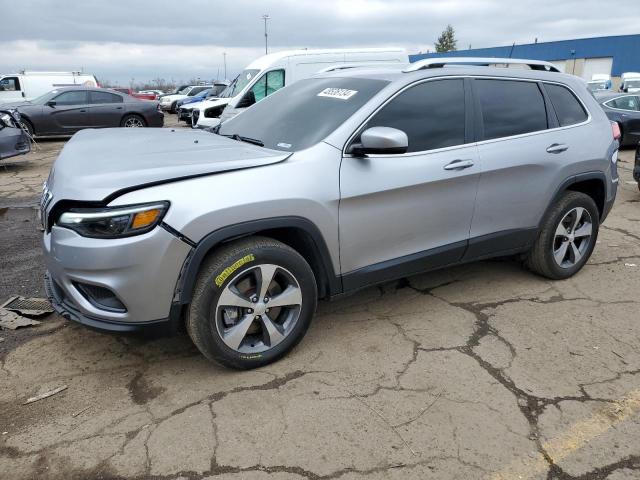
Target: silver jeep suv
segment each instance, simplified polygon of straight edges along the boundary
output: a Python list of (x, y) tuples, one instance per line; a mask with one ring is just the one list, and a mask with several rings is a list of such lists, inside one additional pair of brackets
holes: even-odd
[[(113, 129), (79, 132), (67, 144), (53, 166), (42, 200), (47, 292), (58, 313), (88, 326), (119, 332), (184, 325), (195, 344), (206, 357), (234, 368), (252, 368), (277, 360), (301, 340), (309, 326), (319, 298), (335, 298), (375, 284), (442, 267), (493, 257), (520, 254), (531, 271), (553, 280), (570, 277), (581, 269), (592, 253), (600, 225), (614, 202), (618, 180), (616, 167), (618, 143), (609, 120), (580, 79), (559, 73), (552, 65), (533, 61), (458, 58), (419, 61), (402, 70), (347, 70), (315, 76), (282, 89), (211, 132), (163, 129)], [(531, 68), (499, 68), (493, 63), (520, 64)]]

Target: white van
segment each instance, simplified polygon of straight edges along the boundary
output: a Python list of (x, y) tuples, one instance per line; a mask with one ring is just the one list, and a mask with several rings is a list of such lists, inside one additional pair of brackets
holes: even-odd
[(54, 89), (64, 87), (77, 86), (98, 87), (98, 82), (94, 76), (80, 72), (46, 72), (24, 71), (17, 74), (12, 74), (0, 75), (0, 104), (34, 99)]
[(203, 128), (211, 127), (236, 115), (246, 108), (283, 87), (302, 79), (310, 77), (319, 72), (342, 68), (392, 66), (396, 67), (408, 64), (408, 56), (406, 50), (398, 48), (364, 48), (358, 49), (308, 50), (293, 50), (274, 53), (263, 56), (248, 65), (244, 71), (238, 75), (216, 100), (202, 102), (193, 108), (192, 123), (194, 127)]
[(627, 93), (636, 93), (640, 92), (640, 73), (636, 72), (626, 72), (621, 75), (621, 81), (620, 91)]

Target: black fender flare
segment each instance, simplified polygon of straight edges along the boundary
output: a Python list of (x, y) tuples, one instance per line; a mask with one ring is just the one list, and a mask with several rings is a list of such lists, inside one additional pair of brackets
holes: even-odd
[(342, 293), (342, 282), (340, 277), (336, 276), (326, 243), (318, 227), (312, 222), (306, 218), (294, 216), (287, 216), (283, 217), (275, 217), (244, 222), (224, 227), (210, 233), (193, 246), (192, 251), (184, 262), (174, 295), (174, 302), (184, 305), (190, 303), (198, 272), (205, 256), (218, 246), (229, 241), (268, 230), (287, 228), (294, 228), (304, 231), (312, 240), (321, 269), (327, 283), (327, 295), (332, 296)]
[[(605, 192), (605, 204), (603, 207), (603, 213), (606, 213), (606, 202), (607, 184), (606, 175), (601, 171), (591, 171), (574, 175), (573, 175), (565, 179), (557, 188), (555, 193), (546, 208), (538, 223), (538, 232), (542, 228), (542, 224), (548, 213), (561, 196), (566, 190), (570, 190), (571, 185), (588, 180), (597, 180), (602, 181)], [(604, 219), (604, 214), (601, 219), (601, 223)]]

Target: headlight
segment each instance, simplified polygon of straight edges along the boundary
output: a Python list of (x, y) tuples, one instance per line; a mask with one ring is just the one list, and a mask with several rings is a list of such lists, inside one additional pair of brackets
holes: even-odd
[(7, 127), (14, 127), (14, 125), (11, 116), (8, 114), (4, 114), (0, 115), (0, 124)]
[(150, 204), (97, 209), (93, 208), (80, 208), (72, 209), (62, 214), (57, 221), (55, 225), (73, 230), (84, 237), (99, 238), (121, 238), (140, 234), (150, 231), (160, 223), (169, 206), (169, 202), (158, 202)]

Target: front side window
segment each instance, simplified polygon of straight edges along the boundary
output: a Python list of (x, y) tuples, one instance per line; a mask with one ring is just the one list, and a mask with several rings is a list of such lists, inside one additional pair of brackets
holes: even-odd
[(251, 89), (255, 97), (256, 102), (258, 102), (267, 96), (275, 92), (284, 86), (284, 78), (285, 74), (284, 70), (277, 70), (268, 72), (257, 81)]
[(620, 97), (606, 102), (606, 105), (618, 109), (632, 111), (639, 111), (640, 108), (637, 96), (626, 96), (624, 97)]
[(564, 126), (573, 125), (584, 121), (589, 117), (581, 104), (572, 92), (567, 88), (560, 85), (552, 84), (545, 84), (544, 86), (556, 113), (558, 120), (560, 126)]
[(83, 90), (79, 90), (75, 91), (70, 91), (64, 92), (58, 96), (54, 98), (57, 105), (80, 105), (87, 104), (87, 91)]
[(0, 91), (20, 91), (20, 83), (18, 77), (5, 77), (0, 80)]
[(250, 138), (262, 143), (268, 148), (290, 152), (302, 150), (317, 144), (340, 126), (368, 102), (390, 82), (384, 80), (357, 78), (343, 78), (312, 78), (301, 80), (274, 93), (242, 113), (221, 124), (218, 133), (227, 136), (237, 135)]
[(189, 91), (188, 96), (194, 96), (203, 91), (209, 88), (204, 86), (202, 87), (195, 87), (191, 90)]
[(477, 79), (473, 82), (475, 90), (480, 102), (484, 127), (484, 139), (486, 140), (523, 134), (544, 130), (548, 128), (547, 115), (543, 96), (537, 83), (524, 81)]
[(464, 84), (462, 79), (450, 79), (425, 82), (410, 88), (394, 98), (387, 104), (366, 124), (365, 129), (376, 126), (392, 127), (403, 131), (407, 134), (409, 142), (408, 152), (416, 152), (465, 144), (465, 105)]
[(93, 104), (121, 103), (123, 103), (123, 100), (121, 96), (106, 92), (90, 91), (90, 103)]

